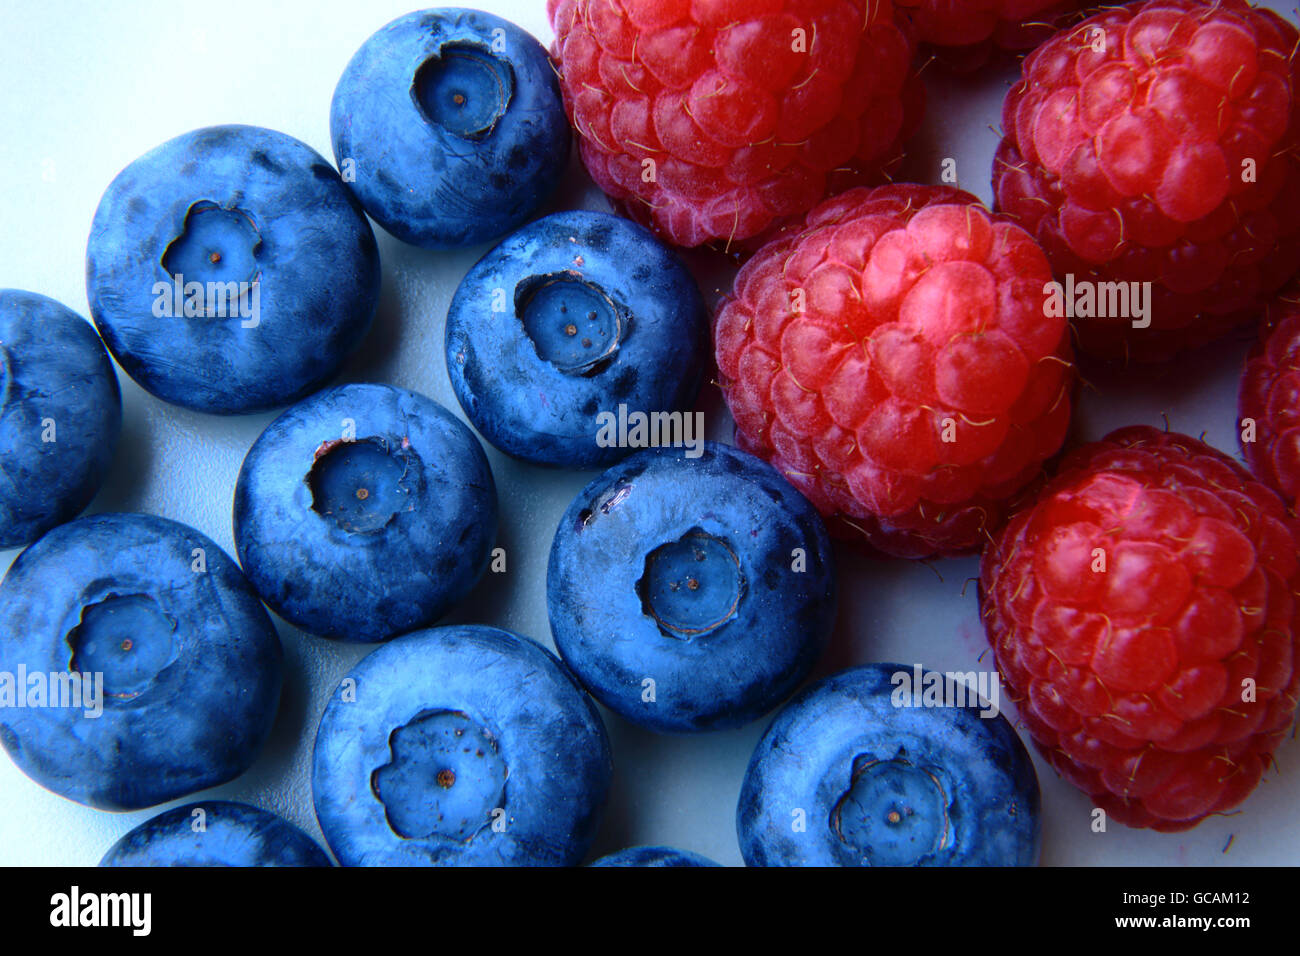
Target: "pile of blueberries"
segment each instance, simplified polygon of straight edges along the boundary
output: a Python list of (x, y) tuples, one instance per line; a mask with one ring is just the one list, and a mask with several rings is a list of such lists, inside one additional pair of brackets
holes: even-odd
[[(343, 865), (578, 865), (591, 849), (614, 768), (597, 702), (632, 722), (668, 734), (740, 727), (779, 707), (806, 680), (835, 621), (835, 575), (828, 533), (814, 508), (768, 464), (724, 444), (636, 449), (601, 439), (602, 416), (687, 415), (706, 372), (707, 312), (694, 280), (675, 254), (630, 220), (596, 212), (561, 212), (528, 222), (548, 199), (568, 159), (571, 133), (553, 70), (540, 43), (511, 23), (482, 12), (446, 9), (406, 15), (373, 35), (351, 60), (335, 92), (330, 121), (338, 168), (288, 135), (246, 126), (209, 127), (176, 138), (130, 164), (106, 190), (87, 249), (87, 287), (94, 327), (56, 302), (27, 292), (0, 291), (0, 547), (25, 547), (0, 586), (0, 672), (102, 681), (102, 715), (48, 701), (0, 707), (0, 741), (23, 772), (59, 795), (102, 810), (136, 810), (173, 801), (243, 774), (265, 744), (281, 698), (282, 649), (266, 608), (313, 636), (377, 644), (330, 696), (315, 740), (312, 787), (317, 817), (333, 855)], [(850, 668), (800, 691), (777, 714), (750, 762), (736, 817), (742, 852), (749, 865), (1034, 864), (1039, 854), (1038, 786), (1028, 754), (1004, 717), (980, 717), (979, 705), (904, 710), (891, 704), (893, 664)], [(536, 641), (489, 626), (432, 626), (467, 595), (491, 562), (497, 523), (496, 485), (477, 436), (455, 415), (423, 395), (381, 383), (325, 387), (365, 335), (377, 308), (381, 263), (367, 215), (402, 241), (437, 250), (501, 239), (465, 276), (446, 316), (446, 365), (464, 413), (485, 440), (522, 461), (566, 469), (604, 468), (563, 513), (550, 554), (546, 588), (556, 656)], [(240, 470), (232, 507), (238, 563), (194, 528), (143, 513), (78, 516), (99, 489), (121, 427), (121, 400), (109, 353), (138, 384), (164, 401), (223, 416), (289, 406), (255, 441)], [(104, 857), (104, 865), (331, 865), (322, 848), (284, 820), (244, 804), (213, 801), (172, 808), (130, 832)], [(703, 866), (711, 861), (670, 847), (638, 847), (601, 859), (599, 866)]]

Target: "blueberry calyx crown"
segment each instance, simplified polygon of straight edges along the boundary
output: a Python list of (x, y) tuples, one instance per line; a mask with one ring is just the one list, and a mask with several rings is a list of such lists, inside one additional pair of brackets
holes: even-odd
[(594, 376), (608, 367), (627, 331), (628, 323), (624, 312), (603, 289), (581, 277), (578, 272), (567, 271), (531, 276), (517, 284), (514, 295), (515, 313), (521, 322), (539, 357), (565, 374), (584, 377)]
[(394, 729), (389, 736), (390, 761), (371, 772), (371, 792), (383, 804), (390, 829), (403, 839), (426, 839), (432, 837), (466, 843), (491, 824), (504, 805), (508, 767), (499, 749), (497, 738), (487, 727), (460, 710), (424, 710), (409, 722)]
[(146, 691), (160, 672), (176, 658), (176, 621), (162, 610), (151, 596), (137, 593), (121, 594), (110, 592), (101, 600), (84, 605), (77, 624), (68, 632), (65, 639), (71, 651), (68, 671), (87, 677), (102, 673), (104, 696), (114, 700), (131, 700)]
[(736, 617), (746, 590), (746, 581), (735, 552), (729, 543), (696, 527), (688, 531), (679, 539), (659, 545), (646, 556), (644, 574), (635, 584), (645, 614), (656, 620), (662, 634), (685, 641), (711, 633)]
[(250, 215), (233, 204), (224, 206), (214, 201), (205, 199), (193, 203), (186, 212), (180, 234), (167, 246), (160, 263), (168, 278), (186, 283), (232, 283), (246, 287), (257, 281), (261, 271), (258, 261), (262, 251), (261, 233)]
[(413, 484), (418, 481), (419, 471), (406, 438), (395, 449), (382, 437), (371, 437), (353, 440), (335, 439), (324, 441), (318, 448), (306, 479), (312, 495), (312, 510), (332, 520), (345, 532), (366, 534), (378, 532), (392, 521), (398, 513), (414, 510)]
[(833, 832), (864, 865), (885, 866), (908, 866), (945, 849), (951, 842), (950, 798), (940, 774), (909, 759), (905, 749), (900, 747), (895, 758), (882, 760), (871, 754), (861, 754), (855, 757), (849, 786), (834, 806), (829, 822)]
[(411, 92), (418, 108), (427, 121), (462, 139), (480, 139), (488, 135), (508, 110), (514, 93), (515, 80), (513, 68), (505, 59), (496, 56), (486, 47), (471, 43), (448, 43), (420, 65), (414, 75)]

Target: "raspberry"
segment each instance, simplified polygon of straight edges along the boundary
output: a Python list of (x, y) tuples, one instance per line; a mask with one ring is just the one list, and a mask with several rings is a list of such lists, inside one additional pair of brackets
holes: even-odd
[(921, 86), (911, 69), (912, 46), (898, 23), (890, 0), (547, 0), (556, 39), (553, 49), (567, 110), (578, 135), (581, 156), (591, 177), (627, 213), (681, 247), (754, 238), (782, 219), (804, 213), (826, 195), (877, 178), (901, 153), (901, 143), (919, 119)]
[(1084, 4), (1078, 0), (895, 0), (896, 6), (905, 13), (918, 41), (936, 48), (940, 59), (951, 68), (964, 72), (983, 65), (995, 50), (1017, 51), (1028, 50), (1046, 40), (1068, 17)]
[(1150, 0), (1104, 11), (1055, 36), (1025, 59), (1022, 79), (1011, 89), (1003, 108), (1004, 137), (993, 166), (997, 208), (1015, 218), (1040, 241), (1056, 273), (1091, 282), (1151, 282), (1150, 327), (1134, 329), (1128, 316), (1077, 319), (1078, 345), (1101, 358), (1158, 361), (1211, 340), (1251, 318), (1300, 265), (1300, 130), (1294, 97), (1298, 77), (1292, 56), (1300, 37), (1295, 28), (1270, 11), (1252, 8), (1243, 0)]
[(1300, 281), (1294, 281), (1268, 305), (1258, 342), (1247, 359), (1239, 394), (1239, 412), (1244, 430), (1248, 419), (1254, 422), (1254, 434), (1249, 441), (1241, 432), (1243, 456), (1258, 479), (1277, 491), (1293, 507), (1300, 492)]
[(717, 316), (714, 331), (720, 383), (736, 423), (738, 444), (777, 466), (831, 521), (834, 533), (861, 538), (879, 551), (905, 558), (971, 551), (1000, 519), (1004, 500), (1032, 480), (1063, 441), (1070, 414), (1071, 354), (1064, 319), (1044, 317), (1042, 286), (1051, 279), (1044, 254), (1023, 230), (992, 215), (972, 196), (948, 186), (897, 185), (850, 190), (817, 206), (801, 225), (784, 230), (747, 261)]
[(1300, 679), (1296, 655), (1297, 525), (1278, 497), (1227, 456), (1195, 439), (1142, 426), (1125, 428), (1069, 454), (1032, 505), (1017, 513), (984, 553), (981, 570), (982, 613), (1004, 682), (1027, 728), (1048, 760), (1111, 817), (1131, 826), (1180, 831), (1241, 802), (1257, 785), (1274, 749), (1292, 725)]

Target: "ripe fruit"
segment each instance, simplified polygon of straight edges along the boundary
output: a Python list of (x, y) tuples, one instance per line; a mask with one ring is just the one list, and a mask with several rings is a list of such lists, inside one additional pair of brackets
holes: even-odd
[(381, 271), (376, 238), (360, 205), (334, 168), (310, 147), (286, 134), (252, 126), (229, 125), (203, 128), (176, 137), (134, 161), (114, 179), (99, 202), (87, 246), (86, 283), (91, 315), (110, 352), (137, 383), (163, 401), (211, 414), (245, 414), (289, 404), (317, 390), (336, 375), (369, 330), (379, 302)]
[(693, 277), (679, 257), (644, 228), (621, 217), (600, 211), (569, 211), (547, 215), (521, 228), (484, 255), (460, 281), (447, 313), (444, 344), (450, 384), (467, 417), (490, 444), (520, 460), (553, 468), (607, 467), (633, 450), (611, 441), (603, 424), (611, 416), (687, 415), (699, 391), (708, 352), (708, 310)]
[(912, 47), (896, 19), (892, 0), (731, 0), (706, 4), (682, 0), (547, 0), (557, 38), (553, 47), (567, 109), (578, 134), (582, 158), (593, 179), (634, 218), (653, 226), (675, 245), (689, 246), (754, 237), (784, 217), (802, 214), (827, 194), (870, 180), (899, 155), (901, 143), (920, 114), (921, 88), (911, 70)]
[(805, 679), (829, 642), (835, 619), (836, 583), (831, 543), (817, 512), (772, 467), (729, 446), (708, 442), (697, 448), (642, 450), (593, 479), (573, 500), (558, 524), (547, 570), (547, 605), (555, 647), (567, 666), (597, 700), (633, 723), (666, 733), (706, 732), (742, 726), (774, 708)]
[(910, 706), (897, 678), (920, 671), (919, 666), (879, 662), (843, 670), (804, 689), (778, 713), (752, 755), (737, 804), (737, 833), (747, 866), (1033, 866), (1040, 853), (1040, 793), (1032, 760), (1009, 721), (996, 711), (991, 713), (945, 676), (926, 671), (925, 678), (945, 688), (939, 706)]
[(531, 639), (489, 626), (462, 625), (414, 631), (383, 645), (356, 664), (327, 703), (317, 733), (313, 755), (312, 792), (320, 827), (337, 860), (344, 866), (575, 866), (584, 858), (596, 834), (613, 775), (609, 741), (597, 708), (553, 654)]
[(1249, 441), (1241, 432), (1243, 454), (1251, 470), (1258, 479), (1278, 491), (1289, 504), (1294, 505), (1300, 488), (1300, 283), (1293, 282), (1269, 304), (1261, 330), (1261, 337), (1247, 360), (1240, 387), (1239, 412), (1244, 430), (1248, 419), (1254, 422), (1254, 434)]
[(1129, 315), (1079, 320), (1078, 343), (1083, 350), (1105, 358), (1153, 361), (1212, 340), (1248, 318), (1300, 267), (1300, 165), (1292, 54), (1300, 39), (1295, 28), (1270, 11), (1253, 9), (1242, 0), (1151, 0), (1106, 10), (1053, 37), (1025, 60), (1022, 78), (1006, 98), (1003, 114), (1004, 137), (993, 166), (997, 205), (1040, 239), (1056, 273), (1096, 282), (1153, 282), (1150, 327), (1133, 329)]
[(1044, 286), (1051, 278), (1043, 252), (1023, 230), (988, 213), (973, 196), (948, 187), (901, 185), (851, 191), (820, 204), (802, 224), (764, 246), (742, 269), (714, 327), (721, 386), (737, 423), (737, 443), (776, 465), (843, 533), (861, 537), (877, 549), (897, 556), (918, 557), (972, 550), (1000, 520), (1003, 500), (1030, 482), (1064, 438), (1070, 412), (1071, 356), (1064, 319), (1044, 315)]
[(503, 236), (534, 215), (556, 190), (568, 162), (571, 137), (556, 79), (546, 51), (534, 37), (507, 20), (479, 10), (443, 8), (413, 12), (394, 20), (368, 38), (349, 63), (335, 89), (329, 122), (338, 167), (353, 172), (348, 184), (368, 212), (385, 229), (403, 241), (434, 249), (462, 248)]
[(663, 846), (638, 846), (612, 853), (595, 860), (589, 865), (595, 867), (640, 867), (663, 868), (690, 867), (719, 867), (719, 864), (694, 852)]
[(155, 816), (134, 828), (113, 845), (100, 862), (100, 867), (137, 867), (148, 866), (193, 867), (236, 866), (245, 867), (330, 867), (333, 863), (311, 837), (289, 822), (274, 814), (246, 804), (220, 800), (176, 807)]
[(281, 645), (270, 618), (237, 565), (211, 539), (184, 524), (151, 515), (104, 513), (84, 516), (52, 529), (17, 557), (0, 586), (0, 743), (23, 772), (54, 793), (88, 806), (115, 811), (144, 809), (228, 782), (249, 769), (267, 741), (279, 704), (283, 670)]
[(983, 616), (1008, 693), (1043, 753), (1062, 775), (1087, 793), (1113, 818), (1132, 826), (1169, 831), (1188, 829), (1210, 814), (1229, 810), (1252, 792), (1294, 716), (1300, 671), (1295, 665), (1296, 524), (1277, 497), (1228, 457), (1192, 437), (1132, 426), (1072, 452), (1032, 506), (1018, 513), (983, 555), (981, 583)]
[(0, 548), (26, 546), (53, 527), (80, 514), (97, 493), (109, 469), (123, 421), (118, 381), (106, 349), (91, 324), (61, 304), (38, 294), (12, 289), (0, 289), (0, 444), (4, 481), (0, 491)]
[(996, 49), (1011, 51), (1029, 50), (1046, 40), (1062, 23), (1068, 14), (1080, 8), (1080, 0), (895, 0), (895, 4), (905, 13), (919, 42), (938, 48), (937, 54), (946, 65), (961, 71), (977, 68), (985, 63)]
[(487, 569), (499, 522), (496, 488), (487, 457), (472, 431), (446, 408), (418, 393), (390, 385), (353, 383), (326, 390), (291, 407), (267, 426), (249, 450), (240, 469), (233, 500), (233, 535), (241, 566), (264, 603), (286, 620), (309, 633), (350, 642), (376, 643), (437, 621), (465, 598)]

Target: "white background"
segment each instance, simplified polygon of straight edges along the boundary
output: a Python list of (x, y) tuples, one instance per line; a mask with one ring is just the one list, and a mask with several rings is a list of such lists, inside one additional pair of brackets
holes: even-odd
[[(290, 133), (332, 159), (327, 118), (333, 87), (352, 53), (376, 29), (413, 8), (395, 0), (224, 0), (219, 2), (0, 0), (0, 286), (39, 291), (87, 315), (83, 278), (85, 241), (100, 194), (119, 170), (148, 149), (192, 128), (228, 122), (260, 125)], [(745, 766), (767, 719), (737, 731), (687, 738), (656, 737), (607, 714), (617, 776), (596, 852), (649, 843), (673, 844), (733, 865), (741, 863), (734, 828), (735, 805)], [(842, 597), (835, 643), (819, 674), (857, 662), (891, 660), (949, 671), (989, 667), (973, 583), (975, 558), (922, 564), (868, 560), (840, 549)], [(229, 517), (233, 487), (244, 453), (273, 414), (223, 420), (168, 406), (146, 394), (119, 371), (125, 402), (124, 430), (110, 479), (90, 509), (151, 512), (190, 523), (233, 552)], [(1289, 741), (1278, 754), (1279, 767), (1235, 815), (1209, 819), (1190, 833), (1165, 835), (1113, 826), (1105, 833), (1091, 833), (1090, 801), (1037, 760), (1044, 801), (1045, 864), (1292, 864), (1300, 862), (1300, 827), (1296, 827), (1300, 747)], [(446, 378), (442, 346), (444, 313), (458, 280), (486, 247), (440, 254), (404, 246), (377, 229), (385, 274), (376, 328), (344, 374), (346, 380), (391, 382), (429, 395), (461, 414)], [(592, 473), (555, 473), (516, 463), (487, 448), (501, 494), (501, 544), (509, 553), (508, 574), (489, 575), (451, 620), (496, 624), (550, 642), (545, 609), (545, 567), (551, 536), (561, 512)], [(271, 743), (247, 775), (203, 795), (247, 801), (283, 815), (320, 839), (311, 804), (309, 770), (312, 737), (328, 693), (366, 649), (311, 638), (278, 621), (287, 660), (284, 700)], [(1247, 341), (1241, 336), (1157, 373), (1144, 372), (1084, 390), (1075, 434), (1091, 439), (1125, 423), (1169, 424), (1235, 454), (1236, 386)], [(119, 836), (157, 811), (109, 815), (47, 793), (0, 757), (0, 864), (94, 864)], [(1014, 66), (955, 81), (930, 66), (928, 117), (910, 152), (906, 178), (934, 182), (943, 157), (955, 157), (961, 185), (987, 201), (1002, 97), (1016, 73)], [(550, 43), (544, 0), (483, 0), (482, 4)], [(561, 191), (556, 206), (608, 208), (576, 164)], [(715, 400), (707, 404), (710, 437), (729, 439), (731, 423)], [(715, 299), (726, 277), (705, 280), (705, 296)], [(3, 551), (1, 569), (17, 554)]]

